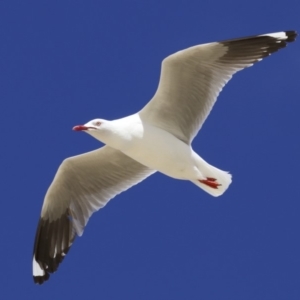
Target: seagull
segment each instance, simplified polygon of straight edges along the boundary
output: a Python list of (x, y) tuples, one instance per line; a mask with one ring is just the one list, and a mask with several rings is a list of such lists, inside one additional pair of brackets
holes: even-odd
[(86, 132), (106, 145), (90, 152), (65, 159), (60, 166), (46, 194), (42, 208), (35, 239), (33, 258), (33, 278), (35, 283), (41, 284), (48, 280), (51, 273), (55, 272), (69, 250), (76, 236), (81, 236), (91, 215), (107, 204), (109, 200), (158, 171), (173, 178), (190, 181), (214, 197), (222, 195), (231, 183), (231, 174), (209, 164), (193, 150), (191, 144), (211, 110), (221, 90), (236, 72), (250, 66), (286, 46), (288, 42), (293, 42), (298, 34), (294, 31), (283, 31), (275, 33), (266, 34), (197, 45), (175, 53), (165, 58), (162, 63), (159, 85), (155, 94), (142, 110), (132, 115), (116, 120), (95, 119), (83, 125), (74, 126), (73, 130)]

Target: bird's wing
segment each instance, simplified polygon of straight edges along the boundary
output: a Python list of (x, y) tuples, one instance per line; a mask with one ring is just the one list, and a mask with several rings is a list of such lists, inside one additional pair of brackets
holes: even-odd
[(56, 271), (73, 242), (76, 235), (82, 235), (85, 226), (93, 213), (106, 205), (108, 201), (118, 194), (124, 191), (156, 172), (130, 158), (121, 152), (110, 147), (105, 146), (97, 150), (91, 152), (66, 159), (60, 166), (53, 181), (46, 194), (35, 238), (33, 262), (33, 271), (34, 281), (40, 284), (49, 278), (49, 273)]
[(178, 52), (169, 56), (163, 60), (159, 85), (155, 95), (151, 100), (139, 113), (143, 120), (169, 132), (181, 140), (189, 144), (193, 139), (201, 127), (212, 108), (220, 92), (224, 86), (236, 72), (253, 65), (256, 62), (286, 46), (288, 42), (293, 42), (298, 34), (294, 31), (287, 31), (275, 33), (230, 40), (199, 45)]

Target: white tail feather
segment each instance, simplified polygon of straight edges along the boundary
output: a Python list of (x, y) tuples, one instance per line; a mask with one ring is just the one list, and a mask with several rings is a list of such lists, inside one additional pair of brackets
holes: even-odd
[[(232, 175), (225, 171), (219, 169), (211, 165), (206, 162), (200, 157), (198, 155), (197, 162), (197, 166), (199, 170), (203, 175), (204, 178), (200, 178), (197, 180), (191, 180), (192, 182), (214, 197), (217, 197), (223, 194), (227, 189), (231, 183), (232, 181)], [(217, 180), (212, 182), (216, 184), (219, 185), (215, 188), (200, 182), (199, 180), (208, 179), (206, 178), (211, 178)]]

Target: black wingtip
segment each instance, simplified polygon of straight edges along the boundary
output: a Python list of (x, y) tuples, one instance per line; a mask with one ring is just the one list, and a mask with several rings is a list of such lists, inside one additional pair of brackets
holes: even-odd
[(297, 35), (298, 35), (296, 31), (292, 30), (288, 30), (290, 31), (285, 31), (285, 33), (287, 36), (287, 37), (286, 41), (288, 42), (292, 42), (296, 40)]
[(48, 274), (46, 271), (45, 275), (41, 276), (33, 276), (34, 283), (40, 285), (42, 284), (50, 278), (49, 272)]
[(54, 273), (68, 252), (75, 238), (75, 234), (72, 229), (72, 225), (70, 219), (70, 213), (68, 209), (60, 217), (55, 220), (49, 221), (49, 219), (40, 218), (37, 230), (34, 247), (34, 264), (37, 264), (37, 268), (39, 269), (39, 272), (34, 273), (33, 279), (36, 284), (42, 284), (50, 278), (50, 273)]

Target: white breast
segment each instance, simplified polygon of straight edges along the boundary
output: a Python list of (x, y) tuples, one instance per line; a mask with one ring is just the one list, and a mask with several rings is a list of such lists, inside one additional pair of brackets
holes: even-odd
[(136, 130), (133, 134), (130, 140), (127, 141), (120, 150), (124, 153), (142, 164), (159, 171), (171, 177), (182, 179), (190, 178), (195, 175), (193, 156), (193, 151), (191, 147), (166, 131), (146, 123), (142, 123), (140, 130)]

